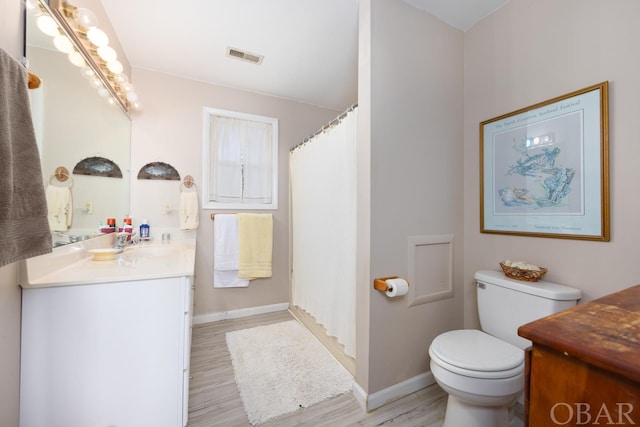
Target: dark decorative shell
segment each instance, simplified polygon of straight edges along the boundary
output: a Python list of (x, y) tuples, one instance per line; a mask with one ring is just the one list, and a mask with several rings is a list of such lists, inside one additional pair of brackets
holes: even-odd
[(97, 176), (118, 178), (122, 178), (122, 172), (118, 165), (106, 158), (102, 157), (90, 157), (84, 159), (77, 163), (73, 170), (73, 174)]
[(177, 170), (172, 166), (166, 163), (160, 162), (154, 162), (147, 164), (141, 168), (137, 176), (138, 179), (165, 180), (180, 180), (180, 176)]

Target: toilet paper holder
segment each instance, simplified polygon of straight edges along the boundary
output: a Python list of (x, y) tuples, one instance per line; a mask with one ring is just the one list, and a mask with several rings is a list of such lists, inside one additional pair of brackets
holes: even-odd
[[(397, 279), (400, 277), (398, 276), (393, 276), (389, 277), (379, 278), (374, 279), (374, 288), (382, 292), (386, 292), (390, 290), (392, 290), (388, 283), (386, 281), (390, 279)], [(407, 283), (408, 285), (408, 280)]]

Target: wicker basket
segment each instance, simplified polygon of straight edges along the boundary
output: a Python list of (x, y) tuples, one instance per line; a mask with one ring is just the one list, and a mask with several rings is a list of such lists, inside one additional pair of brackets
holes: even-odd
[(500, 265), (503, 271), (506, 276), (512, 279), (531, 282), (537, 282), (545, 275), (548, 270), (543, 267), (538, 267), (541, 269), (539, 271), (522, 269), (515, 267), (505, 265), (502, 261)]

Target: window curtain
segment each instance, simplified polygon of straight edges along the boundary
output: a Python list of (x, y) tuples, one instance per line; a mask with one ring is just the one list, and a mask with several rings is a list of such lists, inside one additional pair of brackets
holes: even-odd
[(339, 124), (316, 136), (310, 141), (292, 151), (290, 157), (292, 236), (292, 302), (310, 314), (326, 329), (328, 334), (335, 337), (345, 347), (345, 354), (355, 357), (356, 318), (355, 314), (356, 274), (356, 110), (347, 114)]
[(211, 174), (211, 200), (220, 202), (247, 203), (271, 203), (272, 157), (272, 130), (270, 124), (220, 116), (212, 116), (211, 131), (212, 148), (211, 153), (211, 164), (215, 166)]
[(272, 195), (272, 126), (266, 123), (252, 122), (245, 122), (245, 127), (246, 137), (243, 150), (245, 167), (244, 174), (244, 188), (243, 199), (250, 203), (271, 203)]

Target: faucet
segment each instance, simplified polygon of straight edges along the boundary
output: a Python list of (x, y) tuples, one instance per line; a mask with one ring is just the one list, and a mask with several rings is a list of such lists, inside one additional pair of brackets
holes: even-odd
[(137, 234), (136, 232), (122, 232), (118, 233), (114, 242), (113, 247), (117, 249), (122, 249), (127, 243), (127, 241), (129, 245), (134, 245), (138, 243)]

